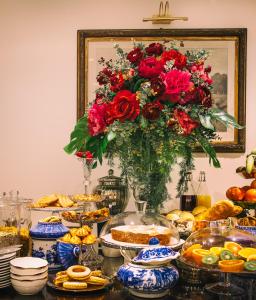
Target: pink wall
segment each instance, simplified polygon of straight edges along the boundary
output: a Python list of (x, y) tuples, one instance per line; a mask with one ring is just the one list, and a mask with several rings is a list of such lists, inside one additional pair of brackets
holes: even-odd
[[(0, 124), (1, 149), (0, 154), (0, 192), (19, 189), (24, 196), (35, 197), (52, 192), (73, 193), (82, 191), (82, 168), (76, 159), (65, 154), (62, 149), (68, 140), (76, 118), (76, 29), (137, 28), (159, 28), (158, 26), (142, 22), (142, 18), (150, 16), (157, 11), (159, 1), (151, 0), (110, 0), (106, 1), (102, 0), (0, 0)], [(172, 0), (171, 4), (175, 15), (189, 16), (189, 22), (178, 22), (162, 27), (171, 28), (185, 28), (248, 27), (247, 105), (247, 151), (256, 146), (255, 132), (256, 128), (255, 121), (256, 103), (255, 99), (256, 65), (255, 55), (256, 51), (256, 0), (191, 0)], [(242, 185), (246, 183), (234, 173), (236, 167), (244, 163), (245, 155), (226, 154), (220, 156), (223, 169), (217, 170), (208, 166), (208, 161), (203, 155), (196, 159), (196, 178), (199, 170), (206, 170), (208, 177), (209, 187), (215, 199), (223, 197), (227, 187), (231, 185)], [(94, 175), (95, 178), (106, 174), (107, 166), (98, 169)], [(174, 190), (170, 184), (170, 191)]]

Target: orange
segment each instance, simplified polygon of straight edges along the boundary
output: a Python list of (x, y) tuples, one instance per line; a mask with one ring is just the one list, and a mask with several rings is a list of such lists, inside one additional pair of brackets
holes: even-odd
[(210, 250), (210, 252), (216, 255), (216, 256), (220, 256), (220, 252), (225, 249), (222, 247), (211, 247)]
[(193, 244), (193, 245), (187, 248), (183, 253), (183, 257), (187, 258), (191, 258), (192, 254), (192, 251), (195, 249), (201, 249), (202, 247), (202, 245), (200, 244)]
[(256, 261), (256, 254), (252, 254), (247, 257), (247, 261)]
[(249, 248), (244, 248), (239, 251), (238, 254), (242, 257), (247, 259), (249, 256), (254, 255), (256, 254), (256, 248), (251, 248), (247, 247)]
[(244, 266), (244, 261), (242, 260), (221, 260), (223, 261), (219, 261), (218, 264), (219, 268), (224, 272), (241, 272), (243, 270)]
[(204, 256), (212, 253), (208, 250), (202, 249), (195, 249), (193, 250), (192, 251), (192, 258), (196, 264), (201, 265), (203, 256)]
[(240, 244), (233, 242), (225, 242), (224, 244), (224, 248), (230, 251), (236, 256), (241, 249), (243, 249), (243, 248)]

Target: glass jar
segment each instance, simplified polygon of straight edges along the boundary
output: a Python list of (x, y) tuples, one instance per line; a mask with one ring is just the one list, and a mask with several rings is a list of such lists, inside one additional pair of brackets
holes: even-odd
[(101, 194), (104, 199), (102, 202), (97, 203), (97, 207), (99, 208), (108, 207), (110, 210), (110, 214), (112, 215), (116, 215), (122, 213), (125, 209), (128, 203), (128, 186), (124, 178), (120, 177), (114, 176), (114, 172), (111, 168), (108, 172), (108, 176), (103, 177), (98, 180), (99, 181), (99, 185), (95, 187), (96, 193), (97, 193)]
[(6, 247), (19, 244), (20, 220), (20, 205), (15, 202), (12, 198), (5, 198), (5, 197), (0, 199), (0, 249)]
[(20, 255), (23, 256), (27, 256), (31, 255), (32, 251), (32, 243), (31, 238), (29, 232), (32, 223), (31, 218), (31, 205), (33, 201), (32, 199), (22, 198), (17, 198), (17, 202), (19, 206), (20, 222), (20, 243), (24, 246), (21, 248), (21, 252)]

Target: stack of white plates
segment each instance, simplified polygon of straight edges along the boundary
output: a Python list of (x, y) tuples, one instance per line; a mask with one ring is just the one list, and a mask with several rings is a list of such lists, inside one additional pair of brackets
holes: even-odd
[(41, 291), (47, 282), (48, 278), (48, 262), (44, 259), (32, 257), (22, 257), (13, 259), (10, 263), (11, 265), (10, 273), (11, 271), (11, 282), (14, 289), (19, 293), (23, 295), (33, 295)]
[(0, 255), (0, 288), (4, 288), (9, 286), (11, 285), (10, 270), (10, 261), (16, 257), (16, 252), (12, 253), (10, 253), (2, 255)]

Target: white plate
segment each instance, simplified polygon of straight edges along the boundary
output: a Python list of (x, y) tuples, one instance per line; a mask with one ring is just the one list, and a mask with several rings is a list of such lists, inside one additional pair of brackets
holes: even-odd
[(48, 266), (48, 262), (45, 260), (40, 258), (32, 257), (19, 257), (21, 258), (16, 258), (10, 261), (12, 267), (13, 266), (17, 268), (28, 269), (37, 269), (42, 268)]
[[(131, 250), (142, 249), (148, 246), (149, 245), (143, 244), (136, 244), (118, 241), (114, 240), (112, 237), (111, 233), (106, 235), (100, 238), (102, 239), (104, 245), (109, 247), (118, 248), (130, 249)], [(186, 241), (182, 239), (179, 239), (181, 240), (175, 242), (173, 239), (173, 242), (170, 244), (165, 246), (170, 246), (173, 250), (180, 248), (180, 246)]]
[(11, 282), (7, 282), (9, 283), (6, 283), (2, 285), (0, 285), (0, 288), (4, 288), (10, 286), (11, 286)]
[(5, 281), (8, 280), (10, 280), (11, 279), (10, 274), (8, 274), (2, 277), (0, 277), (0, 284)]
[(0, 265), (0, 269), (1, 269), (7, 266), (10, 266), (10, 261), (8, 260), (9, 261), (1, 262)]
[(16, 256), (16, 252), (11, 252), (13, 253), (10, 253), (0, 256), (0, 263), (4, 261), (9, 261), (15, 257)]

